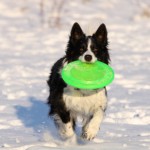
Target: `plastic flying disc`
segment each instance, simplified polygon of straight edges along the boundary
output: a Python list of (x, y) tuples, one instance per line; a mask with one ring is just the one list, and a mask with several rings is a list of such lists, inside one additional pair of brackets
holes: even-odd
[(78, 60), (70, 63), (63, 68), (61, 73), (62, 75), (63, 80), (69, 85), (77, 88), (84, 89), (93, 89), (102, 88), (109, 84), (113, 81), (114, 77), (114, 72), (112, 68), (106, 64), (99, 61), (97, 61), (94, 63), (85, 63)]

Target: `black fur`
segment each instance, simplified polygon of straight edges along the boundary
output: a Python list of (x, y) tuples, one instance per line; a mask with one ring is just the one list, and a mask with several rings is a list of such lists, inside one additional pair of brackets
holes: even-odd
[[(91, 48), (93, 52), (99, 61), (101, 61), (107, 64), (109, 63), (110, 59), (107, 46), (108, 46), (107, 32), (106, 28), (104, 24), (101, 24), (95, 33), (91, 36), (86, 36), (83, 32), (81, 28), (78, 23), (74, 23), (71, 32), (67, 46), (66, 55), (57, 61), (52, 68), (51, 71), (49, 78), (47, 82), (49, 87), (49, 90), (50, 94), (48, 98), (48, 105), (49, 105), (51, 109), (50, 110), (49, 115), (55, 115), (55, 114), (59, 115), (63, 123), (66, 123), (70, 121), (70, 114), (68, 110), (67, 110), (63, 101), (63, 93), (64, 89), (67, 85), (64, 82), (61, 77), (60, 72), (59, 72), (63, 65), (64, 61), (67, 61), (68, 63), (73, 61), (78, 60), (79, 56), (83, 54), (87, 49), (87, 42), (89, 37), (91, 39), (93, 44)], [(75, 123), (73, 119), (72, 121), (73, 123), (73, 127), (75, 127)]]

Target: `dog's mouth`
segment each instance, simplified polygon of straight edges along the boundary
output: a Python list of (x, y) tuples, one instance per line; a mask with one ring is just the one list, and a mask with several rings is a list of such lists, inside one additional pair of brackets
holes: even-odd
[(97, 59), (93, 60), (89, 60), (91, 61), (87, 60), (89, 61), (83, 59), (79, 59), (80, 61), (88, 64), (92, 64), (96, 62)]
[(96, 62), (91, 62), (85, 61), (84, 63), (88, 64), (92, 64)]

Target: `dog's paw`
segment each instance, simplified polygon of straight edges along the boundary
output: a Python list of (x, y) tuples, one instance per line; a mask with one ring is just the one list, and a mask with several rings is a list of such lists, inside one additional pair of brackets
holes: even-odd
[(66, 123), (68, 124), (63, 124), (59, 129), (59, 133), (62, 138), (65, 139), (72, 137), (74, 135), (74, 131), (72, 127), (72, 124), (70, 123)]
[(67, 139), (73, 136), (74, 134), (74, 132), (72, 131), (66, 131), (64, 130), (60, 132), (59, 133), (62, 139)]
[(82, 135), (80, 136), (84, 139), (89, 140), (93, 140), (97, 134), (99, 130), (99, 128), (96, 128), (92, 127), (94, 128), (89, 127), (91, 128), (87, 127), (89, 128), (84, 129)]
[(89, 140), (93, 140), (95, 137), (95, 135), (86, 133), (87, 132), (83, 132), (81, 137), (84, 139)]

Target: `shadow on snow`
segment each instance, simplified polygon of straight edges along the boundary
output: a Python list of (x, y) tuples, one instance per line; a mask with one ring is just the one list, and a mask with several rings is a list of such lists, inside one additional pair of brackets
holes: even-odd
[(29, 101), (31, 104), (31, 106), (15, 106), (17, 117), (21, 120), (25, 127), (30, 128), (32, 128), (37, 134), (37, 132), (41, 132), (48, 131), (52, 133), (50, 134), (57, 136), (55, 135), (56, 131), (53, 122), (48, 116), (49, 108), (46, 103), (33, 97), (31, 97), (30, 96)]

